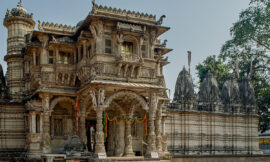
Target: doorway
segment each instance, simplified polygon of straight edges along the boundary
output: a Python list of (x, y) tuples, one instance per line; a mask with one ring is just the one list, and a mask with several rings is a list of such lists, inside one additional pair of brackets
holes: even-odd
[(86, 120), (86, 128), (87, 144), (87, 148), (89, 152), (94, 152), (95, 150), (94, 151), (95, 147), (95, 140), (96, 124), (96, 120)]

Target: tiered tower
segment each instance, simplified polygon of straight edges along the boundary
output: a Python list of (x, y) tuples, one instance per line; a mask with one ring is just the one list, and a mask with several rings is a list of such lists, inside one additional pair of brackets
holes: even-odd
[(25, 10), (22, 5), (20, 1), (15, 9), (14, 7), (11, 11), (7, 9), (6, 15), (4, 21), (4, 25), (7, 29), (8, 31), (7, 46), (7, 54), (4, 59), (7, 63), (8, 68), (7, 71), (7, 85), (9, 88), (11, 96), (13, 100), (19, 100), (23, 98), (24, 86), (25, 88), (24, 81), (24, 73), (23, 75), (24, 67), (24, 57), (25, 39), (25, 35), (29, 33), (34, 29), (35, 25), (35, 23), (33, 19), (33, 14), (28, 14), (26, 10)]

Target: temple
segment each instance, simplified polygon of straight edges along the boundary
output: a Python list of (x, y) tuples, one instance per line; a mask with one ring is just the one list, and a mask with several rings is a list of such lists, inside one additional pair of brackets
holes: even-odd
[(232, 76), (229, 76), (220, 90), (215, 76), (212, 72), (208, 72), (203, 81), (200, 85), (198, 94), (194, 94), (194, 86), (192, 82), (191, 76), (184, 67), (178, 76), (175, 88), (174, 98), (172, 102), (168, 104), (168, 116), (170, 116), (166, 122), (166, 132), (168, 132), (168, 145), (170, 152), (175, 155), (245, 155), (262, 154), (259, 148), (258, 137), (258, 124), (259, 120), (258, 116), (254, 90), (249, 78), (247, 77), (243, 78), (242, 81), (238, 82), (236, 77)]
[(141, 156), (150, 157), (153, 151), (161, 157), (167, 152), (165, 133), (162, 127), (164, 123), (165, 103), (169, 101), (167, 96), (162, 68), (169, 63), (164, 57), (171, 49), (166, 48), (166, 43), (161, 42), (158, 37), (170, 29), (161, 25), (164, 17), (158, 20), (152, 15), (101, 6), (94, 3), (91, 11), (84, 20), (80, 21), (76, 26), (70, 26), (38, 21), (38, 30), (34, 30), (35, 24), (34, 17), (25, 10), (20, 2), (17, 7), (7, 11), (4, 21), (4, 25), (8, 31), (6, 62), (8, 67), (6, 76), (7, 82), (1, 70), (1, 133), (0, 144), (1, 156), (21, 156), (30, 159), (48, 159), (78, 156), (82, 158), (89, 158), (101, 155), (107, 156), (126, 157)]
[(166, 54), (173, 50), (166, 47), (167, 40), (162, 41), (157, 38), (168, 31), (169, 27), (162, 26), (164, 14), (158, 19), (153, 15), (124, 10), (98, 5), (93, 1), (91, 10), (84, 20), (79, 21), (76, 26), (72, 26), (38, 21), (38, 30), (34, 30), (36, 23), (33, 18), (33, 14), (29, 14), (23, 7), (21, 2), (11, 10), (7, 10), (4, 20), (4, 25), (8, 30), (7, 47), (7, 52), (4, 58), (8, 67), (5, 77), (1, 66), (0, 71), (0, 159), (11, 161), (17, 160), (38, 161), (89, 161), (101, 158), (119, 157), (141, 161), (146, 159), (167, 160), (174, 154), (188, 155), (199, 154), (211, 155), (216, 154), (259, 154), (257, 139), (258, 119), (253, 88), (248, 78), (242, 81), (239, 87), (235, 78), (228, 78), (220, 93), (217, 83), (213, 74), (209, 73), (201, 85), (198, 95), (195, 94), (191, 77), (185, 69), (178, 76), (173, 102), (167, 97), (163, 68), (169, 63)]

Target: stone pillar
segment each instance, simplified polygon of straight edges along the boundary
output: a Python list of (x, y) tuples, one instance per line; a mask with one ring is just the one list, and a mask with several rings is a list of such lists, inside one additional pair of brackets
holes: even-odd
[(161, 128), (161, 118), (162, 110), (160, 105), (158, 112), (157, 110), (157, 116), (155, 122), (155, 126), (156, 142), (156, 149), (160, 156), (163, 154), (162, 149), (162, 143)]
[(129, 157), (134, 156), (134, 154), (132, 146), (132, 140), (131, 129), (131, 125), (126, 123), (125, 121), (125, 143), (124, 156)]
[(40, 96), (42, 97), (43, 115), (43, 139), (42, 148), (42, 152), (46, 154), (46, 153), (50, 153), (51, 151), (50, 145), (51, 145), (50, 128), (50, 118), (51, 114), (50, 109), (50, 96), (48, 95), (44, 95)]
[(41, 113), (40, 116), (40, 133), (43, 133), (43, 113)]
[(104, 107), (100, 106), (96, 108), (97, 121), (96, 126), (96, 139), (95, 150), (95, 154), (101, 153), (105, 153), (104, 139), (103, 124), (102, 125), (103, 115)]
[(87, 141), (86, 133), (85, 122), (85, 114), (83, 113), (81, 113), (80, 116), (79, 122), (80, 120), (79, 125), (79, 136), (83, 142), (86, 147)]
[(36, 50), (33, 50), (33, 65), (36, 66), (37, 65), (36, 60)]
[(115, 135), (115, 150), (114, 155), (118, 157), (119, 157), (123, 156), (125, 143), (124, 139), (125, 125), (123, 124), (116, 124), (116, 131), (114, 132), (118, 132)]
[(155, 142), (156, 140), (155, 127), (154, 123), (156, 110), (157, 108), (157, 101), (158, 103), (157, 94), (155, 93), (153, 93), (150, 95), (149, 114), (148, 122), (149, 126), (149, 130), (148, 139), (147, 143), (148, 143), (146, 152), (146, 156), (149, 157), (151, 156), (151, 152), (156, 152), (156, 146)]
[(56, 65), (59, 61), (59, 50), (60, 49), (56, 48), (56, 57), (55, 61), (56, 59)]
[(83, 56), (81, 57), (86, 58), (87, 51), (86, 44), (87, 41), (85, 40), (82, 41), (83, 45)]
[(48, 60), (47, 49), (49, 37), (46, 35), (41, 35), (39, 36), (38, 37), (38, 38), (41, 42), (42, 43), (42, 47), (40, 57), (40, 63), (41, 65), (46, 64), (48, 64)]
[(81, 58), (81, 45), (79, 45), (77, 49), (78, 55), (78, 62), (80, 62)]
[(31, 133), (35, 134), (36, 132), (36, 125), (37, 127), (36, 122), (36, 113), (34, 112), (32, 112), (30, 113), (31, 117), (31, 124), (32, 122), (31, 127), (31, 131), (32, 129)]

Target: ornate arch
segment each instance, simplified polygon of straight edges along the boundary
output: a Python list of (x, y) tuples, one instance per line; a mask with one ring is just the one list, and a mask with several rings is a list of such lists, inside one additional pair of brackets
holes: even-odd
[(70, 97), (58, 97), (54, 99), (53, 99), (50, 105), (50, 110), (53, 111), (53, 110), (56, 105), (57, 104), (62, 101), (66, 101), (71, 103), (73, 105), (71, 106), (75, 108), (75, 100)]
[(107, 108), (113, 100), (119, 97), (126, 96), (132, 97), (133, 98), (137, 100), (140, 105), (141, 105), (144, 110), (148, 112), (149, 108), (148, 104), (145, 98), (132, 91), (122, 90), (117, 92), (116, 92), (111, 95), (108, 97), (106, 99), (104, 103), (104, 104)]

